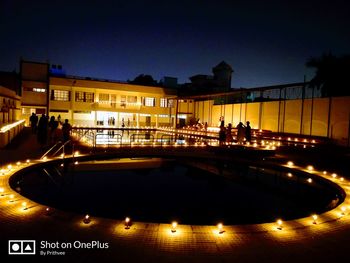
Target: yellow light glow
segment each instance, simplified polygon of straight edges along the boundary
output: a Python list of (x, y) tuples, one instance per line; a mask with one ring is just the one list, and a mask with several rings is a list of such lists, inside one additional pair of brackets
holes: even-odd
[(341, 176), (340, 181), (344, 181), (344, 178), (342, 177)]
[(44, 158), (43, 156), (43, 160), (46, 161), (47, 159), (46, 155)]
[(308, 183), (312, 183), (312, 178), (308, 178), (307, 181)]
[(327, 171), (323, 171), (323, 174), (326, 175), (327, 173)]
[(75, 151), (74, 155), (77, 156), (79, 156), (80, 152), (79, 154), (79, 151)]
[(3, 197), (4, 189), (5, 188), (0, 187), (0, 192), (2, 195)]
[(313, 140), (312, 139), (312, 143), (315, 143), (317, 141)]
[(78, 165), (78, 161), (75, 161), (74, 164), (77, 165)]
[(18, 161), (16, 164), (18, 166), (22, 163)]
[(64, 158), (64, 154), (63, 153), (59, 156), (62, 158)]
[(293, 166), (295, 164), (291, 161), (288, 161), (287, 164), (289, 166)]
[(30, 163), (30, 159), (27, 159), (26, 162), (27, 164)]
[(223, 226), (223, 225), (224, 224), (220, 223), (217, 225), (219, 233), (220, 234), (224, 233)]
[(342, 215), (345, 215), (346, 209), (346, 207), (344, 206), (341, 207)]
[(128, 217), (125, 218), (125, 223), (129, 223), (130, 222), (130, 218)]
[(312, 215), (313, 220), (313, 224), (316, 224), (318, 222), (316, 221), (318, 218), (319, 217), (315, 214)]
[(291, 139), (289, 136), (287, 140), (290, 141)]
[(172, 224), (172, 229), (171, 230), (173, 233), (177, 231), (176, 230), (178, 223), (175, 221), (173, 221)]
[(14, 195), (12, 194), (8, 197), (11, 199), (15, 198), (14, 197)]
[(7, 168), (9, 170), (13, 169), (12, 168), (12, 165), (8, 165)]
[(282, 230), (283, 226), (282, 228), (283, 222), (281, 219), (278, 219), (277, 222), (278, 227), (276, 227), (280, 230)]
[(335, 178), (337, 177), (337, 174), (336, 173), (332, 173), (332, 177)]
[(314, 169), (315, 168), (311, 165), (308, 165), (307, 168), (308, 171), (313, 171)]
[(87, 214), (84, 218), (83, 222), (86, 224), (89, 224), (90, 222), (90, 216)]
[(292, 177), (293, 176), (292, 173), (288, 172), (290, 173), (287, 173), (288, 178), (289, 177)]

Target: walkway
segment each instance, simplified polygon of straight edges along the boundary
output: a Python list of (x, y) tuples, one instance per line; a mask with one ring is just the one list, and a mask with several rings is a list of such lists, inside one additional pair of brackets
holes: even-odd
[[(183, 262), (269, 262), (331, 262), (349, 259), (350, 229), (350, 216), (347, 212), (350, 208), (350, 201), (346, 200), (347, 211), (343, 217), (339, 207), (318, 217), (317, 224), (313, 224), (311, 217), (292, 221), (284, 222), (282, 230), (278, 230), (276, 223), (271, 223), (256, 225), (234, 226), (224, 226), (225, 233), (219, 235), (216, 226), (199, 226), (179, 225), (176, 233), (172, 233), (170, 224), (158, 224), (135, 222), (130, 229), (126, 230), (122, 221), (91, 217), (90, 224), (83, 224), (83, 215), (55, 210), (51, 214), (47, 214), (44, 207), (8, 190), (8, 175), (2, 175), (0, 179), (0, 187), (6, 188), (4, 196), (0, 196), (0, 245), (2, 262), (41, 261), (60, 262), (75, 260), (75, 262)], [(66, 256), (7, 256), (7, 243), (9, 239), (33, 239), (37, 241), (37, 252), (51, 250), (64, 251)], [(29, 155), (38, 157), (41, 153), (33, 135), (29, 135), (16, 147), (0, 151), (1, 160), (12, 161), (13, 170), (17, 169), (13, 162), (19, 159), (25, 160)], [(101, 243), (108, 243), (109, 249), (39, 249), (42, 240), (53, 242), (72, 242), (76, 241), (87, 242), (97, 241)], [(349, 193), (350, 185), (347, 180), (341, 182), (337, 179), (333, 179), (327, 175), (328, 179), (336, 181)], [(25, 200), (29, 209), (23, 210), (22, 204)], [(15, 195), (11, 203), (10, 193)]]

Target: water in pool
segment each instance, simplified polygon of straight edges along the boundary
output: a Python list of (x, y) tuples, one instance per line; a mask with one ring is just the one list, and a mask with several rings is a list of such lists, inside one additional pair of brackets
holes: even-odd
[[(126, 216), (132, 217), (136, 221), (157, 222), (168, 223), (173, 220), (186, 224), (214, 224), (221, 222), (228, 224), (240, 224), (270, 222), (280, 217), (285, 218), (290, 218), (310, 215), (309, 204), (305, 204), (298, 199), (259, 187), (253, 187), (248, 184), (239, 184), (229, 179), (186, 165), (174, 160), (162, 160), (154, 159), (150, 162), (146, 159), (140, 160), (97, 162), (81, 164), (74, 170), (65, 175), (65, 181), (61, 186), (57, 186), (41, 171), (36, 171), (25, 176), (21, 184), (21, 193), (26, 196), (40, 203), (65, 210), (111, 218), (122, 219)], [(130, 169), (135, 166), (139, 169)]]

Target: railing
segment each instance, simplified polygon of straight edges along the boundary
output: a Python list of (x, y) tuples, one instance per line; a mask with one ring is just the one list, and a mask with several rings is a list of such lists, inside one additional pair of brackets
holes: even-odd
[[(175, 137), (174, 135), (164, 134), (160, 137), (162, 138), (160, 140), (161, 146), (163, 146), (163, 142), (169, 142), (170, 145), (171, 142), (175, 142)], [(170, 138), (167, 140), (163, 138), (165, 138)]]
[(96, 134), (94, 138), (93, 148), (95, 149), (97, 144), (107, 145), (108, 148), (109, 146), (110, 145), (118, 145), (122, 146), (122, 135), (120, 134)]
[(51, 151), (54, 151), (52, 150), (63, 142), (59, 141), (54, 145), (39, 158), (42, 159), (48, 155)]
[(137, 133), (139, 134), (134, 134), (130, 135), (130, 147), (134, 142), (139, 143), (139, 142), (143, 143), (147, 142), (152, 143), (154, 142), (154, 135), (153, 135), (149, 133)]

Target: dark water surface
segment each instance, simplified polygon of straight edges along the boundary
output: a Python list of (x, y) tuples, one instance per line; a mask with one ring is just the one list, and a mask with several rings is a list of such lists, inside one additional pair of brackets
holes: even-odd
[(229, 224), (242, 224), (268, 222), (274, 221), (278, 218), (288, 219), (310, 215), (315, 210), (316, 202), (327, 203), (327, 197), (320, 191), (316, 190), (309, 193), (304, 192), (302, 197), (295, 195), (285, 195), (267, 188), (254, 185), (237, 183), (231, 180), (196, 168), (190, 167), (174, 161), (158, 168), (144, 169), (104, 171), (76, 171), (72, 174), (65, 175), (65, 183), (59, 187), (55, 184), (41, 171), (26, 175), (21, 185), (21, 193), (26, 196), (45, 205), (56, 207), (64, 210), (75, 211), (83, 214), (87, 213), (93, 216), (99, 216), (111, 218), (122, 219), (126, 216), (132, 217), (135, 221), (158, 222), (168, 223), (174, 219), (184, 224), (215, 224), (220, 221)]

